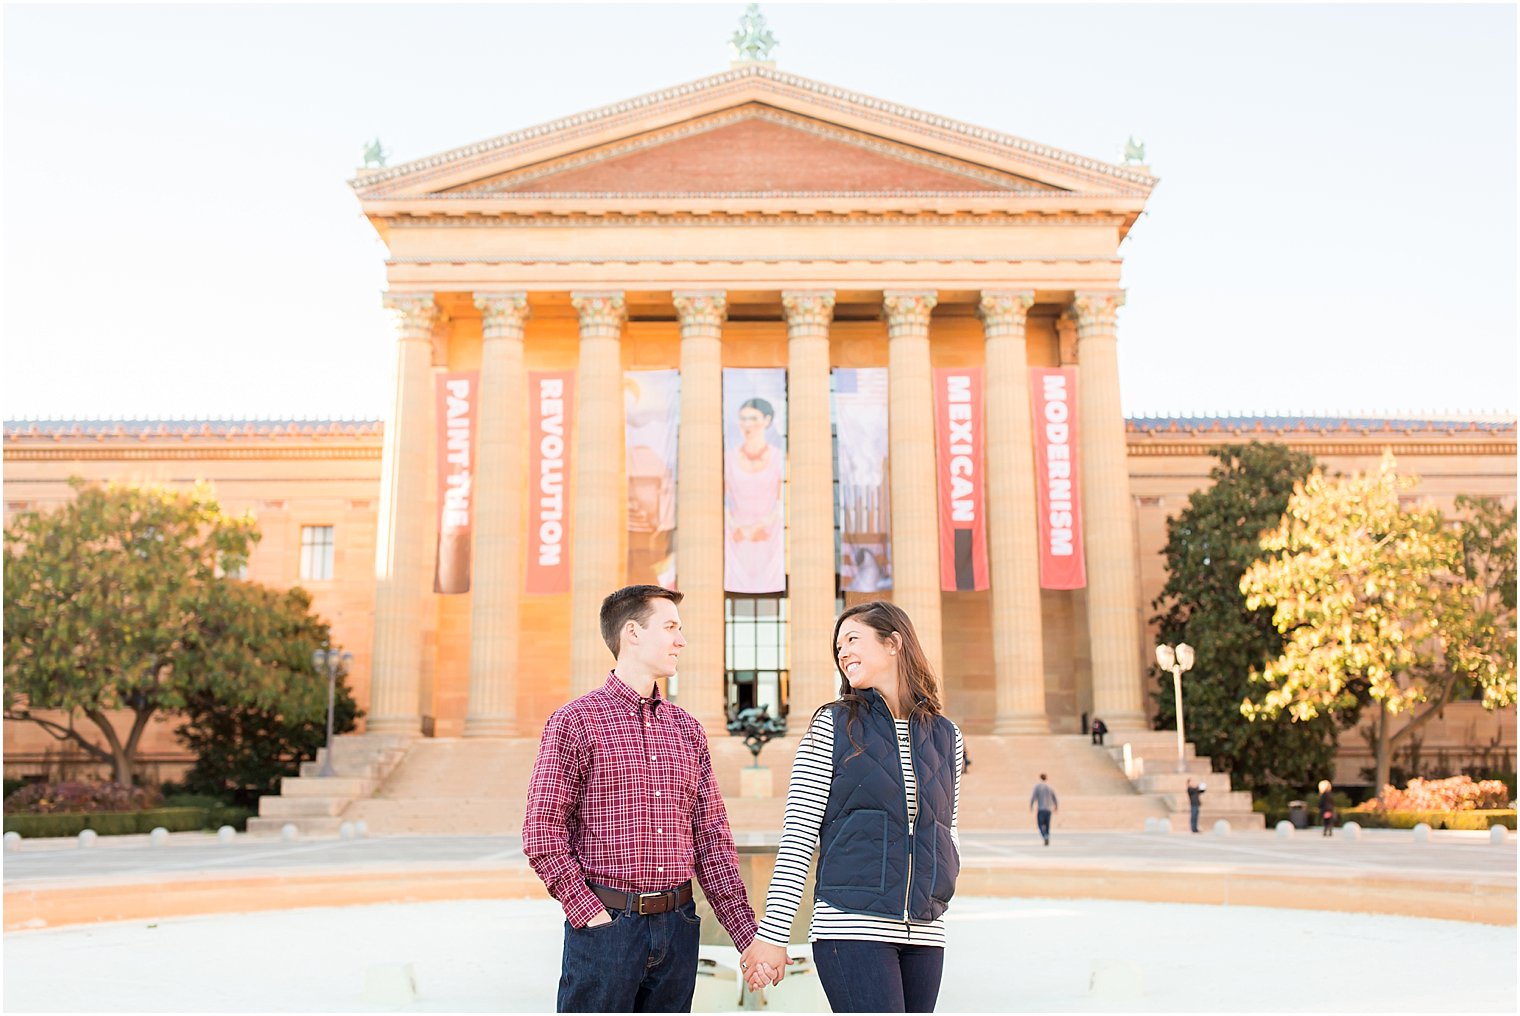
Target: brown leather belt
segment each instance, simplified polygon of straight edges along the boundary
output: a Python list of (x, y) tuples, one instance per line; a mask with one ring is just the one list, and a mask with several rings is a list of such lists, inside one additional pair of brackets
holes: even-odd
[(588, 886), (610, 910), (627, 911), (643, 916), (666, 913), (686, 904), (692, 900), (692, 886), (689, 880), (674, 889), (656, 892), (632, 893), (593, 884), (588, 882)]

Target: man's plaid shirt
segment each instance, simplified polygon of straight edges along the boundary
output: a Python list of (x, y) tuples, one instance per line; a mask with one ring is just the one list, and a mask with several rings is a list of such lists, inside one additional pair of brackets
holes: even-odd
[(583, 927), (605, 907), (586, 882), (630, 892), (653, 892), (677, 887), (695, 874), (718, 918), (740, 951), (755, 937), (756, 920), (739, 873), (737, 853), (713, 770), (705, 731), (688, 713), (661, 698), (657, 686), (651, 698), (642, 699), (613, 672), (603, 687), (579, 697), (552, 714), (546, 725), (529, 787), (523, 831), (523, 851), (552, 896), (560, 901), (571, 926)]

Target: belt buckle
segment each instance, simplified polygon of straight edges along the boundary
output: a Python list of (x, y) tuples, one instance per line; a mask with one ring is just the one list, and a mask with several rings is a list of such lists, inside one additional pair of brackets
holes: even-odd
[(641, 916), (647, 916), (651, 914), (665, 912), (663, 911), (645, 911), (645, 901), (663, 898), (669, 894), (665, 892), (648, 892), (638, 894), (638, 902), (637, 913)]

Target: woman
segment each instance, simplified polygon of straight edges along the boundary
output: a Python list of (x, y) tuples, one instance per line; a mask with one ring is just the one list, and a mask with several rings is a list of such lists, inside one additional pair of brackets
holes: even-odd
[(1331, 782), (1327, 780), (1321, 780), (1318, 785), (1319, 793), (1318, 806), (1323, 828), (1322, 836), (1328, 837), (1332, 835), (1332, 830), (1336, 820), (1336, 815)]
[(959, 729), (942, 715), (937, 683), (907, 614), (890, 602), (872, 601), (845, 610), (835, 627), (836, 667), (841, 677), (839, 699), (820, 707), (798, 749), (787, 796), (782, 839), (759, 933), (745, 959), (750, 986), (779, 980), (788, 961), (785, 948), (816, 844), (820, 852), (810, 939), (816, 969), (833, 1012), (930, 1012), (935, 1006), (943, 968), (944, 912), (953, 894), (959, 862), (956, 816), (965, 748)]
[(785, 589), (785, 550), (782, 515), (783, 452), (766, 438), (776, 413), (769, 400), (753, 397), (742, 404), (737, 415), (742, 440), (727, 452), (725, 466), (726, 495), (725, 588), (729, 592), (752, 593), (780, 592)]

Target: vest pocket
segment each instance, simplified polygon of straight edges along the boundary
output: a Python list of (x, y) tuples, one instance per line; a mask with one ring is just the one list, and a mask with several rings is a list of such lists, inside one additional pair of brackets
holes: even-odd
[(818, 883), (819, 889), (846, 889), (865, 890), (879, 894), (886, 890), (888, 816), (884, 810), (862, 809), (851, 812), (844, 820), (839, 831), (831, 841), (828, 851), (820, 860)]
[(934, 838), (934, 864), (933, 875), (930, 885), (930, 897), (942, 903), (948, 903), (954, 895), (956, 878), (959, 866), (958, 852), (948, 826), (936, 821), (933, 828)]

